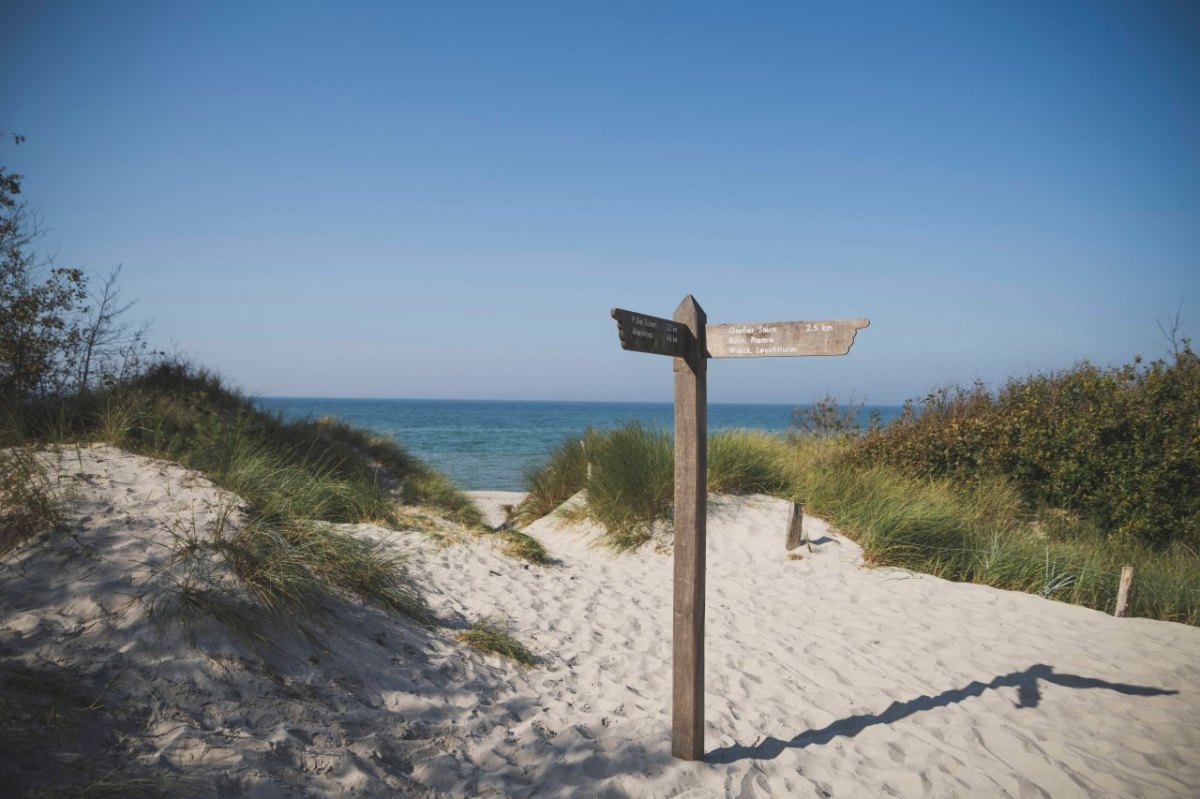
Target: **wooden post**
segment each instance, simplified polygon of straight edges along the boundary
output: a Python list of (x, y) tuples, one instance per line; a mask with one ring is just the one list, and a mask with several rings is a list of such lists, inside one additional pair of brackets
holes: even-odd
[(812, 552), (812, 548), (811, 541), (807, 540), (803, 532), (803, 508), (798, 502), (792, 502), (788, 517), (788, 532), (786, 546), (787, 551), (795, 549), (802, 543), (807, 542), (809, 551)]
[(674, 501), (673, 700), (672, 755), (685, 760), (702, 760), (704, 756), (704, 662), (707, 430), (706, 370), (707, 363), (706, 315), (689, 293), (673, 314), (673, 320), (687, 327), (692, 334), (684, 357), (674, 357), (675, 442)]
[(1117, 617), (1124, 617), (1127, 611), (1129, 595), (1131, 588), (1133, 573), (1133, 566), (1125, 565), (1122, 570), (1120, 580), (1116, 607), (1114, 615)]
[[(616, 322), (622, 349), (673, 357), (675, 381), (675, 470), (674, 501), (675, 523), (673, 623), (673, 688), (672, 754), (687, 761), (704, 759), (704, 657), (707, 431), (707, 402), (706, 379), (707, 359), (782, 356), (844, 356), (852, 345), (858, 330), (870, 325), (868, 319), (770, 322), (707, 325), (706, 314), (690, 294), (683, 299), (671, 320), (613, 307), (609, 313)], [(802, 509), (794, 509), (796, 535), (802, 535)]]

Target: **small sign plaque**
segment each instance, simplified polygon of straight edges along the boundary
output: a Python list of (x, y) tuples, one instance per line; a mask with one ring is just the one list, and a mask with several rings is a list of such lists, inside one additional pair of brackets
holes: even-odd
[(845, 320), (798, 321), (706, 325), (708, 354), (713, 358), (809, 356), (837, 356), (847, 354), (854, 340), (857, 330), (869, 326), (869, 319)]
[(628, 350), (680, 357), (686, 357), (691, 332), (678, 322), (622, 309), (613, 308), (611, 314), (618, 324), (618, 330), (622, 347)]

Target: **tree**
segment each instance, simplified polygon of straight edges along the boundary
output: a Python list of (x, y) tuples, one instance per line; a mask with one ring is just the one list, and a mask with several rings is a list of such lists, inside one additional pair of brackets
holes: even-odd
[(129, 377), (130, 372), (136, 369), (146, 348), (147, 324), (132, 325), (121, 320), (135, 301), (123, 302), (120, 297), (119, 278), (121, 270), (119, 265), (111, 272), (98, 293), (90, 295), (90, 304), (81, 311), (78, 351), (73, 358), (75, 366), (75, 388), (86, 392), (95, 382), (108, 383)]
[(86, 277), (80, 269), (56, 267), (35, 255), (31, 246), (41, 236), (37, 221), (20, 199), (21, 177), (0, 166), (0, 394), (22, 399), (38, 394), (51, 393), (63, 389), (69, 371), (67, 361), (81, 340), (81, 329), (73, 315), (87, 299)]

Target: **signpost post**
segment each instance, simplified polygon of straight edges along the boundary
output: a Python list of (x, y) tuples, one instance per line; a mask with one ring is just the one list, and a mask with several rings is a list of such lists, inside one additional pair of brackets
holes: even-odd
[(704, 759), (704, 649), (707, 439), (707, 359), (716, 358), (841, 355), (848, 353), (857, 331), (869, 325), (869, 320), (830, 320), (708, 325), (706, 314), (690, 294), (683, 299), (670, 320), (615, 308), (610, 313), (617, 322), (622, 348), (633, 351), (671, 356), (674, 360), (675, 461), (674, 488), (673, 708), (672, 755), (685, 760)]

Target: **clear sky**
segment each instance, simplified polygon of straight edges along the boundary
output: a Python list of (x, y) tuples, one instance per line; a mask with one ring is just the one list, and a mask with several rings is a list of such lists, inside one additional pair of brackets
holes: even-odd
[(921, 396), (934, 386), (1066, 367), (1083, 358), (1110, 365), (1166, 351), (1155, 322), (1181, 311), (1188, 332), (1200, 339), (1200, 4), (1160, 1), (729, 3), (4, 2), (0, 4), (0, 128), (27, 136), (25, 144), (0, 143), (0, 162), (25, 175), (25, 194), (51, 229), (45, 241), (60, 263), (103, 273), (123, 263), (124, 289), (162, 347), (186, 351), (252, 394), (305, 396), (669, 400), (670, 360), (620, 350), (610, 306), (668, 317), (686, 292), (695, 295), (713, 322), (870, 317), (845, 358), (736, 359), (710, 364), (710, 400), (807, 403), (828, 392), (881, 405)]

